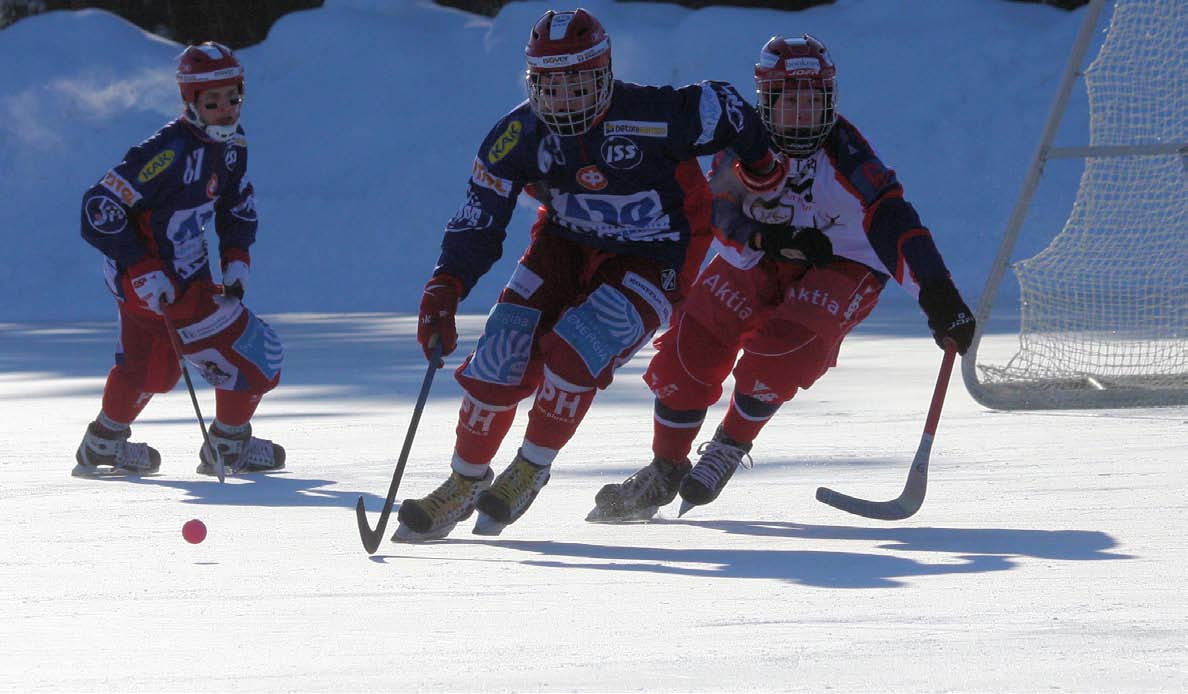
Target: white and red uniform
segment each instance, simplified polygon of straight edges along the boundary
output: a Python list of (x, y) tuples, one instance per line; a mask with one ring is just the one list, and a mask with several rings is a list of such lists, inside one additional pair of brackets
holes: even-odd
[[(921, 284), (949, 276), (931, 236), (907, 201), (893, 171), (885, 167), (855, 127), (841, 117), (822, 147), (806, 158), (789, 160), (789, 175), (778, 190), (761, 196), (744, 190), (732, 172), (733, 157), (727, 151), (716, 156), (709, 183), (714, 196), (713, 221), (720, 239), (713, 242), (717, 255), (699, 275), (668, 330), (655, 341), (658, 350), (644, 377), (656, 396), (654, 453), (669, 460), (686, 459), (708, 408), (722, 396), (722, 383), (733, 368), (737, 386), (722, 429), (735, 441), (750, 442), (778, 407), (834, 367), (843, 338), (872, 311), (889, 276), (915, 297)], [(769, 259), (746, 244), (757, 228), (755, 222), (817, 227), (829, 237), (835, 257), (826, 267), (810, 268), (806, 265)]]

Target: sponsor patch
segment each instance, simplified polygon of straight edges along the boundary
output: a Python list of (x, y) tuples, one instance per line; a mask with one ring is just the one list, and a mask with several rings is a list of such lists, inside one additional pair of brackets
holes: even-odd
[(198, 369), (202, 378), (212, 386), (228, 390), (235, 390), (239, 380), (239, 371), (229, 360), (216, 349), (208, 348), (186, 355), (186, 359)]
[(236, 321), (245, 309), (240, 302), (230, 302), (221, 305), (215, 312), (201, 321), (178, 329), (178, 334), (184, 344), (190, 344), (214, 336), (226, 329)]
[(532, 338), (541, 317), (540, 310), (508, 303), (497, 303), (491, 310), (474, 353), (463, 373), (467, 377), (486, 382), (502, 385), (517, 385), (521, 383), (531, 356)]
[(104, 176), (100, 183), (105, 188), (116, 196), (125, 205), (129, 207), (133, 206), (143, 198), (140, 194), (130, 183), (114, 170), (109, 170)]
[(494, 175), (485, 167), (480, 159), (476, 157), (472, 169), (472, 182), (476, 185), (493, 191), (505, 198), (510, 197), (513, 185), (512, 181)]
[(619, 354), (636, 345), (644, 335), (644, 325), (637, 309), (620, 291), (608, 285), (601, 285), (580, 305), (565, 312), (554, 327), (555, 334), (569, 344), (583, 361), (591, 376), (597, 378)]
[[(661, 290), (641, 276), (633, 272), (627, 272), (622, 283), (624, 287), (631, 289), (652, 307), (662, 324), (668, 324), (671, 317), (672, 309), (671, 303)], [(669, 275), (675, 290), (675, 272), (671, 270), (663, 271)]]
[(89, 225), (99, 233), (111, 235), (119, 233), (126, 228), (127, 216), (123, 207), (113, 199), (105, 195), (94, 195), (87, 199), (84, 207)]
[(629, 170), (634, 168), (642, 162), (642, 151), (638, 145), (627, 137), (619, 136), (612, 136), (605, 139), (601, 147), (601, 155), (606, 164), (614, 169)]
[(283, 362), (284, 350), (281, 341), (269, 324), (253, 314), (249, 314), (249, 318), (242, 334), (234, 343), (233, 349), (259, 369), (266, 379), (272, 380), (279, 372)]
[(137, 176), (137, 180), (141, 183), (146, 183), (167, 169), (173, 162), (176, 157), (176, 153), (171, 149), (167, 149), (160, 152), (147, 162), (142, 168)]
[(601, 190), (607, 187), (609, 182), (606, 176), (600, 171), (596, 165), (588, 165), (578, 170), (575, 176), (578, 183), (586, 189), (596, 191)]
[(234, 170), (237, 164), (238, 156), (238, 152), (233, 146), (227, 146), (224, 151), (224, 164), (228, 171)]
[(529, 299), (540, 287), (543, 283), (543, 279), (533, 271), (521, 264), (518, 263), (506, 287), (516, 292), (516, 293), (524, 299)]
[(646, 137), (655, 137), (664, 138), (668, 136), (668, 122), (621, 120), (604, 122), (603, 129), (605, 136), (616, 135), (630, 135)]
[(537, 157), (538, 163), (538, 169), (541, 174), (547, 174), (555, 163), (563, 167), (566, 162), (563, 150), (561, 146), (560, 137), (554, 134), (550, 134), (541, 140), (538, 149)]
[(796, 57), (786, 59), (784, 69), (791, 76), (798, 76), (813, 75), (820, 72), (820, 63), (818, 59), (810, 57)]
[(523, 126), (519, 121), (514, 120), (509, 123), (504, 131), (495, 141), (488, 153), (487, 158), (488, 163), (495, 164), (507, 155), (516, 145), (519, 141)]

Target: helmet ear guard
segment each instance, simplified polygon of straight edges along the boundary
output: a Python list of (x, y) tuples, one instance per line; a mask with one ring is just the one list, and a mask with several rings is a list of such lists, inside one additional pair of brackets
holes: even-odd
[[(763, 47), (754, 70), (757, 96), (757, 108), (775, 146), (789, 156), (800, 158), (809, 156), (822, 146), (837, 120), (837, 90), (836, 67), (825, 46), (811, 35), (805, 34), (799, 38), (772, 37)], [(812, 124), (800, 125), (797, 113), (804, 111), (813, 113)]]
[(547, 11), (534, 25), (525, 49), (527, 68), (525, 77), (530, 107), (552, 132), (559, 135), (579, 135), (588, 131), (605, 113), (609, 106), (613, 88), (610, 39), (599, 21), (584, 9), (568, 12)]

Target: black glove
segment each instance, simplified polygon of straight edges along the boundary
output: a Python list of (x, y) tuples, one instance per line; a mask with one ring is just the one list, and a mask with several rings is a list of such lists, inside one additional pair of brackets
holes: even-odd
[(782, 224), (757, 224), (758, 230), (751, 241), (753, 247), (764, 252), (766, 257), (786, 262), (792, 261), (803, 262), (815, 267), (823, 267), (831, 261), (833, 256), (832, 243), (825, 233), (814, 227), (801, 227)]
[(928, 318), (928, 325), (937, 344), (943, 348), (943, 342), (946, 338), (951, 339), (956, 343), (958, 354), (965, 354), (973, 340), (976, 324), (973, 314), (960, 296), (951, 279), (930, 282), (921, 287), (919, 294), (919, 303)]

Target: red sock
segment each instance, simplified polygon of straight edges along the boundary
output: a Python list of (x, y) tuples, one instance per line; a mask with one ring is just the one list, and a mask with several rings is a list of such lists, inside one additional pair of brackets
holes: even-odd
[(652, 450), (655, 456), (672, 461), (687, 460), (700, 430), (700, 421), (696, 427), (686, 427), (676, 428), (662, 423), (654, 418)]
[(242, 426), (248, 422), (254, 413), (261, 399), (261, 394), (244, 391), (237, 391), (216, 389), (216, 417), (219, 422), (235, 427)]
[(102, 410), (108, 417), (117, 422), (128, 424), (132, 423), (142, 411), (152, 397), (152, 393), (143, 392), (131, 383), (124, 371), (117, 366), (112, 368), (109, 372), (104, 389), (102, 401)]
[(482, 403), (465, 394), (460, 408), (456, 434), (455, 454), (467, 463), (474, 465), (488, 465), (494, 457), (514, 420), (516, 412), (516, 405), (504, 406), (495, 406)]

